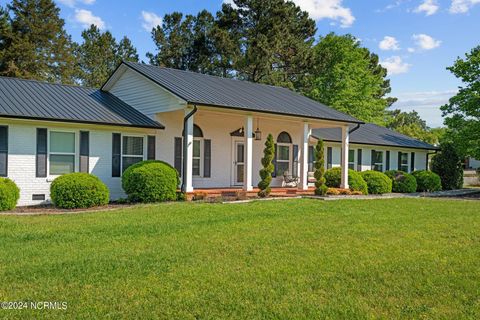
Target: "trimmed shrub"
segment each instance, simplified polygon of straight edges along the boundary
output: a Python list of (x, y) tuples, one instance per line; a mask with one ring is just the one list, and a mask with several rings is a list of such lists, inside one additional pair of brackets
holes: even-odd
[(442, 187), (443, 190), (447, 190), (460, 189), (463, 187), (463, 160), (460, 156), (456, 150), (455, 146), (451, 143), (442, 143), (441, 147), (441, 151), (432, 158), (431, 165), (431, 170), (440, 176)]
[(53, 181), (50, 188), (51, 197), (53, 204), (57, 207), (66, 209), (87, 208), (109, 204), (109, 190), (105, 184), (96, 176), (86, 173), (72, 173), (60, 176)]
[(431, 192), (438, 191), (442, 190), (441, 180), (439, 176), (435, 173), (430, 171), (422, 170), (418, 171), (416, 171), (412, 172), (412, 174), (415, 178), (417, 182), (417, 191), (422, 192)]
[(259, 189), (258, 196), (263, 198), (268, 196), (271, 192), (270, 184), (272, 180), (272, 174), (274, 171), (274, 166), (272, 162), (274, 158), (275, 152), (275, 145), (272, 134), (269, 134), (266, 139), (264, 151), (264, 156), (261, 160), (262, 168), (259, 172), (261, 180), (258, 184)]
[(15, 208), (17, 204), (20, 195), (19, 193), (19, 189), (15, 183), (11, 180), (7, 178), (0, 178), (0, 211), (10, 210)]
[(328, 189), (325, 178), (324, 155), (324, 143), (322, 139), (319, 139), (314, 149), (314, 155), (315, 161), (314, 165), (315, 169), (314, 175), (315, 179), (315, 195), (325, 195)]
[(361, 175), (365, 181), (368, 187), (368, 193), (373, 194), (381, 194), (388, 193), (392, 192), (392, 180), (388, 176), (381, 172), (370, 170), (368, 171), (361, 172)]
[(177, 189), (179, 182), (178, 172), (170, 165), (162, 161), (149, 160), (137, 163), (127, 168), (123, 174), (122, 179), (122, 186), (128, 197), (129, 201), (146, 203), (150, 202), (173, 201), (177, 200)]
[(414, 176), (403, 171), (397, 170), (391, 170), (384, 172), (388, 177), (392, 179), (392, 192), (397, 193), (411, 193), (416, 192), (417, 188), (417, 184), (416, 180)]
[[(359, 172), (349, 169), (348, 171), (349, 189), (352, 191), (359, 191), (364, 194), (368, 194), (368, 189), (367, 184)], [(341, 180), (341, 168), (337, 167), (327, 170), (325, 174), (326, 185), (331, 188), (340, 188)]]

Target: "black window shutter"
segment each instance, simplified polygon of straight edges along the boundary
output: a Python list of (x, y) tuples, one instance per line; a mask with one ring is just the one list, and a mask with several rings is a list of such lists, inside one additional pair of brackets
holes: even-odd
[(386, 151), (386, 167), (385, 171), (391, 170), (390, 169), (390, 151)]
[(81, 172), (88, 173), (89, 171), (89, 132), (87, 131), (80, 131), (80, 142), (79, 163), (79, 171)]
[(47, 129), (45, 128), (37, 128), (37, 139), (36, 143), (37, 143), (36, 166), (36, 177), (47, 177)]
[(0, 176), (3, 177), (7, 177), (8, 175), (8, 127), (6, 126), (0, 126)]
[(207, 177), (207, 178), (211, 177), (211, 140), (205, 139), (204, 140), (204, 172), (203, 177)]
[(400, 152), (398, 152), (398, 157), (397, 170), (401, 170), (401, 161), (402, 153)]
[(117, 133), (113, 133), (112, 136), (112, 177), (120, 177), (121, 175), (121, 134)]
[(299, 156), (299, 146), (297, 145), (293, 145), (293, 158), (292, 167), (292, 171), (291, 175), (294, 177), (297, 177), (298, 175)]
[(273, 161), (274, 168), (274, 172), (272, 173), (272, 177), (276, 177), (277, 175), (277, 144), (274, 144), (274, 149), (275, 151)]
[(332, 167), (332, 147), (327, 147), (327, 169), (333, 168)]
[(415, 169), (415, 152), (411, 152), (411, 158), (410, 169), (412, 173)]
[(362, 171), (362, 149), (358, 149), (357, 152), (357, 169), (358, 171)]
[(375, 150), (372, 150), (371, 153), (371, 169), (374, 170), (374, 162)]
[(174, 166), (180, 177), (182, 174), (182, 159), (183, 147), (182, 138), (180, 137), (175, 137), (174, 140)]
[(147, 160), (155, 160), (156, 158), (156, 137), (154, 136), (148, 136), (147, 139)]

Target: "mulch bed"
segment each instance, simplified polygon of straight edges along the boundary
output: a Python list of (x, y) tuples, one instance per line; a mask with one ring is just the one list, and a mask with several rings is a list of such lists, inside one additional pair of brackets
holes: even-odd
[(57, 208), (52, 205), (44, 205), (32, 206), (18, 207), (12, 210), (0, 213), (1, 214), (13, 214), (11, 215), (24, 214), (26, 215), (31, 214), (33, 215), (38, 214), (60, 214), (73, 213), (95, 211), (106, 211), (125, 208), (135, 206), (132, 204), (111, 203), (105, 206), (89, 208), (73, 209), (65, 209)]

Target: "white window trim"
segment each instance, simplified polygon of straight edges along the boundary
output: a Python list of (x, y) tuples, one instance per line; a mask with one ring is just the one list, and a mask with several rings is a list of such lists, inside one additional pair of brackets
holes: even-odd
[[(145, 135), (131, 134), (125, 134), (121, 133), (120, 136), (121, 136), (120, 143), (121, 147), (120, 160), (120, 179), (123, 175), (123, 158), (126, 157), (135, 157), (142, 158), (142, 162), (146, 160), (146, 154), (147, 150), (146, 143), (147, 136)], [(142, 156), (138, 155), (131, 155), (123, 154), (124, 149), (123, 144), (123, 138), (125, 137), (138, 137), (142, 138), (142, 152), (143, 152)]]
[[(276, 160), (277, 164), (280, 163), (288, 163), (288, 168), (287, 170), (290, 176), (294, 174), (291, 172), (293, 157), (293, 143), (277, 143), (277, 150), (278, 150), (280, 146), (285, 146), (289, 147), (289, 160), (280, 160), (277, 155)], [(277, 176), (278, 177), (280, 178), (283, 177), (283, 174), (279, 175), (278, 173)]]
[[(195, 178), (203, 178), (204, 158), (204, 138), (202, 137), (194, 137), (193, 141), (199, 141), (200, 145), (199, 147), (200, 149), (200, 155), (199, 157), (195, 157), (193, 154), (193, 144), (192, 147), (192, 177)], [(193, 161), (194, 159), (198, 159), (200, 160), (199, 171), (199, 175), (194, 175), (193, 172)]]
[[(78, 163), (77, 159), (79, 155), (79, 149), (77, 146), (79, 142), (79, 135), (77, 130), (59, 129), (47, 129), (47, 148), (48, 152), (47, 161), (47, 174), (48, 180), (61, 176), (61, 174), (51, 174), (50, 169), (50, 155), (74, 155), (74, 168), (73, 173), (78, 171)], [(66, 133), (74, 133), (74, 153), (51, 152), (51, 132)]]
[[(408, 173), (410, 172), (410, 154), (409, 152), (405, 152), (399, 151), (400, 154), (405, 154), (408, 156), (406, 157), (407, 161), (406, 164), (403, 164), (402, 161), (400, 167), (401, 168), (397, 169)], [(405, 166), (407, 167), (407, 170), (402, 170), (402, 167)]]
[(373, 163), (373, 158), (372, 161), (373, 164), (371, 170), (374, 170), (377, 171), (373, 168), (376, 166), (381, 165), (381, 171), (378, 172), (384, 172), (385, 166), (384, 161), (385, 163), (385, 154), (384, 150), (374, 150), (374, 152), (378, 152), (382, 154), (382, 160), (381, 162), (377, 162)]
[(353, 165), (353, 169), (351, 170), (358, 171), (356, 170), (357, 168), (357, 160), (356, 162), (357, 156), (357, 150), (355, 149), (349, 149), (348, 154), (348, 158), (350, 158), (349, 156), (351, 151), (352, 153), (352, 150), (354, 155), (353, 160), (353, 162), (348, 161), (348, 166), (350, 169), (350, 165)]

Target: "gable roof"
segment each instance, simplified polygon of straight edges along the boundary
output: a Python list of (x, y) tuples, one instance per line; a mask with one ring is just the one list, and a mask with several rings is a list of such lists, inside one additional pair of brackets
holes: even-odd
[[(431, 150), (436, 150), (439, 148), (432, 145), (410, 137), (378, 125), (370, 123), (361, 124), (359, 128), (351, 133), (349, 139), (350, 143), (357, 144), (375, 145), (382, 146), (389, 146), (407, 148)], [(312, 136), (315, 138), (320, 138), (326, 141), (337, 142), (341, 142), (341, 128), (323, 128), (321, 129), (312, 129)]]
[[(300, 94), (285, 88), (208, 75), (192, 72), (124, 61), (121, 65), (125, 65), (134, 70), (188, 103), (208, 106), (277, 114), (351, 123), (364, 123), (359, 120), (306, 97)], [(102, 86), (104, 90), (110, 79)]]
[(72, 122), (146, 128), (163, 129), (161, 124), (146, 116), (110, 93), (95, 89), (76, 86), (54, 84), (32, 80), (25, 80), (16, 78), (0, 77), (0, 117), (44, 120), (64, 122)]

